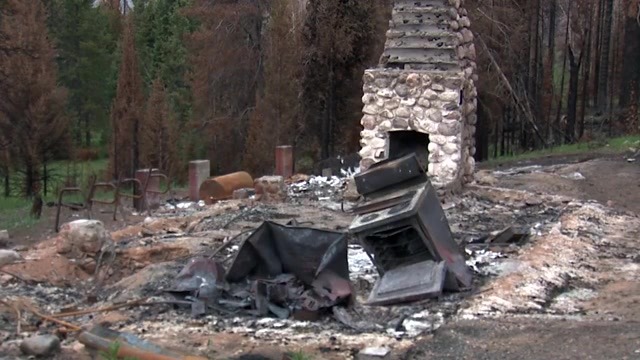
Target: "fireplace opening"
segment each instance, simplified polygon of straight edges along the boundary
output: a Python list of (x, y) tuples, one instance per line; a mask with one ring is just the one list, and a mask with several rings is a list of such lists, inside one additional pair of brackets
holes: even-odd
[(391, 131), (389, 134), (389, 149), (388, 160), (394, 160), (410, 154), (415, 153), (421, 166), (426, 170), (428, 163), (428, 155), (429, 135), (420, 132), (412, 131)]

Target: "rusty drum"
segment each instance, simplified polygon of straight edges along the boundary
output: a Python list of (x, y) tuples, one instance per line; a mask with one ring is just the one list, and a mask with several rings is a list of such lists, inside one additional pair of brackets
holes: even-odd
[(237, 172), (233, 173), (208, 179), (202, 183), (199, 189), (199, 198), (209, 205), (218, 201), (232, 198), (235, 190), (246, 188), (254, 188), (253, 179), (249, 173), (245, 172)]

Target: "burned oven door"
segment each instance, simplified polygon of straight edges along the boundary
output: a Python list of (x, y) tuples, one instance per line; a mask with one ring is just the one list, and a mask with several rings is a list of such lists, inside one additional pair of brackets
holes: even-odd
[(446, 276), (446, 270), (444, 262), (434, 261), (433, 250), (425, 239), (420, 225), (415, 216), (410, 218), (402, 220), (357, 234), (358, 239), (376, 267), (381, 277), (376, 283), (368, 301), (369, 305), (385, 305), (412, 301), (439, 296), (442, 292)]

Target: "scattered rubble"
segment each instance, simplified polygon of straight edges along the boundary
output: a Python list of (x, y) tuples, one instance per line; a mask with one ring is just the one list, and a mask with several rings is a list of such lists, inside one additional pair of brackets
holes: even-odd
[(357, 359), (360, 360), (387, 360), (391, 358), (390, 356), (391, 352), (389, 348), (375, 347), (369, 347), (359, 351)]
[[(633, 278), (638, 266), (632, 255), (638, 252), (637, 245), (629, 240), (623, 249), (612, 245), (614, 237), (631, 237), (629, 228), (638, 228), (638, 220), (593, 202), (478, 184), (467, 187), (463, 194), (446, 198), (442, 207), (455, 241), (461, 249), (466, 264), (474, 274), (471, 289), (455, 293), (445, 292), (438, 298), (383, 307), (369, 305), (366, 301), (381, 278), (377, 267), (360, 243), (345, 237), (340, 256), (345, 267), (340, 278), (351, 281), (351, 300), (332, 304), (317, 317), (311, 312), (293, 316), (299, 293), (325, 289), (335, 279), (329, 276), (322, 285), (314, 286), (314, 278), (321, 262), (309, 261), (308, 275), (302, 276), (291, 270), (270, 273), (271, 281), (258, 283), (245, 263), (255, 264), (255, 258), (272, 259), (265, 249), (286, 250), (285, 259), (298, 261), (299, 255), (291, 255), (292, 246), (286, 245), (257, 246), (261, 232), (294, 228), (335, 230), (343, 234), (353, 222), (355, 214), (318, 206), (318, 198), (341, 205), (343, 193), (350, 183), (346, 178), (294, 177), (287, 187), (289, 201), (269, 204), (247, 199), (221, 201), (213, 205), (172, 202), (141, 223), (110, 234), (117, 260), (105, 271), (104, 286), (95, 290), (89, 271), (79, 263), (69, 262), (65, 256), (76, 251), (95, 256), (90, 250), (102, 249), (105, 241), (101, 231), (85, 233), (90, 242), (71, 241), (73, 251), (57, 254), (57, 244), (70, 236), (66, 232), (23, 253), (23, 263), (7, 265), (3, 270), (22, 276), (26, 282), (10, 276), (0, 276), (5, 301), (18, 304), (30, 299), (43, 315), (133, 303), (146, 304), (120, 308), (106, 316), (79, 315), (68, 319), (72, 323), (87, 325), (107, 324), (155, 343), (187, 346), (200, 356), (210, 351), (205, 339), (213, 337), (232, 346), (252, 346), (256, 345), (325, 347), (330, 343), (330, 352), (340, 358), (351, 356), (367, 346), (383, 347), (394, 353), (410, 347), (415, 337), (435, 331), (452, 317), (467, 318), (528, 315), (579, 315), (589, 311), (588, 303), (601, 297), (599, 287), (615, 278)], [(24, 335), (15, 335), (15, 311), (0, 304), (0, 311), (8, 316), (0, 321), (0, 337), (10, 342), (22, 339)], [(39, 323), (25, 311), (21, 314), (23, 329), (54, 331), (50, 323)], [(292, 290), (294, 297), (283, 302), (275, 301), (281, 289)], [(500, 174), (486, 174), (497, 179), (510, 176), (523, 170), (507, 170)], [(211, 307), (198, 308), (198, 298), (208, 305), (209, 298), (216, 298)], [(356, 209), (363, 204), (359, 199), (357, 204), (345, 202), (345, 209)], [(319, 257), (329, 252), (324, 248), (313, 254)], [(255, 270), (274, 268), (267, 262)], [(235, 281), (227, 281), (230, 272)], [(329, 291), (322, 296), (336, 295)]]
[(311, 176), (302, 178), (298, 181), (292, 183), (288, 189), (288, 196), (294, 199), (303, 198), (320, 201), (335, 200), (333, 201), (341, 200), (341, 196), (343, 188), (346, 182), (345, 178), (340, 178), (336, 176), (327, 177), (319, 176)]
[(287, 196), (287, 191), (284, 178), (281, 176), (268, 176), (256, 179), (255, 178), (254, 184), (256, 195), (259, 200), (266, 202), (282, 202), (286, 200)]

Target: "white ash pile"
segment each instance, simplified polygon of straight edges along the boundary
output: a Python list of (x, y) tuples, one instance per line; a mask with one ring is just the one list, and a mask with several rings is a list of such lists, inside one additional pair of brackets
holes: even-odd
[(323, 201), (327, 201), (331, 200), (336, 201), (340, 201), (344, 189), (348, 178), (333, 176), (330, 177), (318, 176), (294, 175), (290, 180), (290, 184), (288, 188), (289, 197), (293, 199), (298, 199), (302, 198), (310, 200)]
[(193, 202), (189, 201), (185, 202), (179, 202), (175, 200), (170, 200), (162, 207), (161, 211), (166, 210), (162, 213), (168, 215), (174, 213), (193, 213), (201, 210), (206, 206), (204, 201)]

